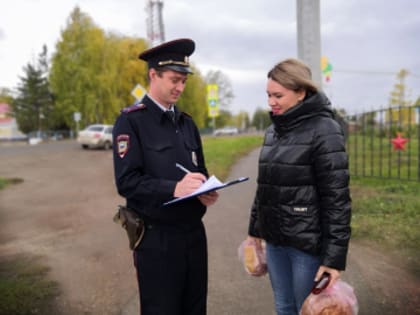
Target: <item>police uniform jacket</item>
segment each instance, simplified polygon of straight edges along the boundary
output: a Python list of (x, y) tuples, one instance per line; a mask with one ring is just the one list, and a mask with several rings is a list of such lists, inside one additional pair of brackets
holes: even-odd
[(290, 246), (321, 257), (321, 264), (340, 270), (345, 270), (350, 231), (351, 203), (349, 189), (348, 159), (345, 150), (345, 141), (342, 130), (333, 117), (329, 101), (323, 93), (317, 93), (308, 96), (300, 103), (281, 115), (271, 115), (272, 124), (267, 130), (259, 159), (258, 188), (251, 212), (249, 235), (263, 238), (272, 245)]
[(205, 165), (199, 132), (191, 117), (175, 108), (175, 123), (172, 122), (170, 117), (155, 104), (149, 97), (145, 96), (141, 102), (130, 107), (124, 109), (117, 119), (113, 129), (114, 149), (114, 159), (115, 181), (119, 194), (126, 198), (127, 206), (133, 209), (147, 221), (186, 225), (195, 224), (200, 221), (206, 210), (205, 206), (196, 198), (191, 199), (163, 207), (163, 203), (172, 199), (176, 184), (185, 176), (184, 172), (175, 166), (177, 162), (192, 172), (199, 172), (208, 175)]

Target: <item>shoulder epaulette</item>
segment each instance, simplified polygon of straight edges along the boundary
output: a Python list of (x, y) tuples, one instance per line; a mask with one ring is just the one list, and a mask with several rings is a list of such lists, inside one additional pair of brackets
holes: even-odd
[(146, 107), (146, 105), (142, 103), (136, 103), (132, 105), (121, 110), (122, 113), (128, 113), (143, 109), (147, 108)]
[(182, 110), (182, 114), (183, 114), (188, 117), (192, 119), (192, 116), (187, 113), (183, 111)]

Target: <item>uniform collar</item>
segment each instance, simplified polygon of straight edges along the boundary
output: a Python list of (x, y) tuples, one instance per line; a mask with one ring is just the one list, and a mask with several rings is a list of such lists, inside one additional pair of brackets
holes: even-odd
[(174, 104), (171, 105), (169, 109), (168, 109), (164, 106), (162, 105), (158, 102), (152, 97), (148, 94), (147, 95), (160, 109), (164, 112), (168, 110), (174, 111)]
[[(168, 120), (168, 116), (164, 113), (169, 109), (167, 109), (163, 106), (154, 100), (151, 96), (147, 94), (144, 98), (143, 101), (152, 112), (154, 117), (162, 124), (164, 121)], [(174, 111), (175, 113), (175, 120), (178, 122), (180, 118), (182, 118), (181, 114), (177, 109), (175, 105), (172, 105), (170, 110)]]

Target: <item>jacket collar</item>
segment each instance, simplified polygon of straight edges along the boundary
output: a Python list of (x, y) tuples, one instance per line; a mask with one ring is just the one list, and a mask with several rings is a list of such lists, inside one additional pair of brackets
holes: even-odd
[(275, 128), (277, 132), (283, 132), (287, 130), (291, 129), (295, 127), (304, 121), (312, 117), (317, 116), (323, 116), (332, 117), (332, 113), (331, 104), (329, 100), (323, 92), (318, 92), (307, 95), (303, 101), (294, 106), (284, 113), (280, 115), (274, 115), (270, 111), (270, 117)]

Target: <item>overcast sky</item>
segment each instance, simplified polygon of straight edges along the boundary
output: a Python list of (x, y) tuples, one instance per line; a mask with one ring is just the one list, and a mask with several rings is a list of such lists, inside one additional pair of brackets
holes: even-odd
[[(403, 68), (410, 72), (406, 79), (407, 98), (414, 101), (420, 94), (420, 1), (414, 0), (385, 1), (380, 0), (321, 0), (321, 55), (327, 56), (333, 68), (331, 81), (324, 84), (324, 89), (335, 107), (343, 108), (350, 113), (356, 113), (368, 109), (376, 109), (387, 105), (390, 93), (396, 81), (396, 73)], [(167, 40), (188, 36), (196, 41), (196, 51), (190, 59), (204, 75), (210, 70), (220, 70), (230, 78), (236, 96), (230, 109), (236, 113), (242, 109), (252, 114), (257, 107), (267, 108), (265, 87), (267, 71), (277, 62), (285, 58), (297, 56), (296, 0), (164, 0), (163, 15)], [(23, 72), (22, 67), (35, 60), (45, 43), (51, 55), (55, 50), (55, 46), (71, 12), (76, 5), (104, 30), (126, 35), (146, 38), (146, 0), (0, 0), (0, 87), (15, 88)]]

